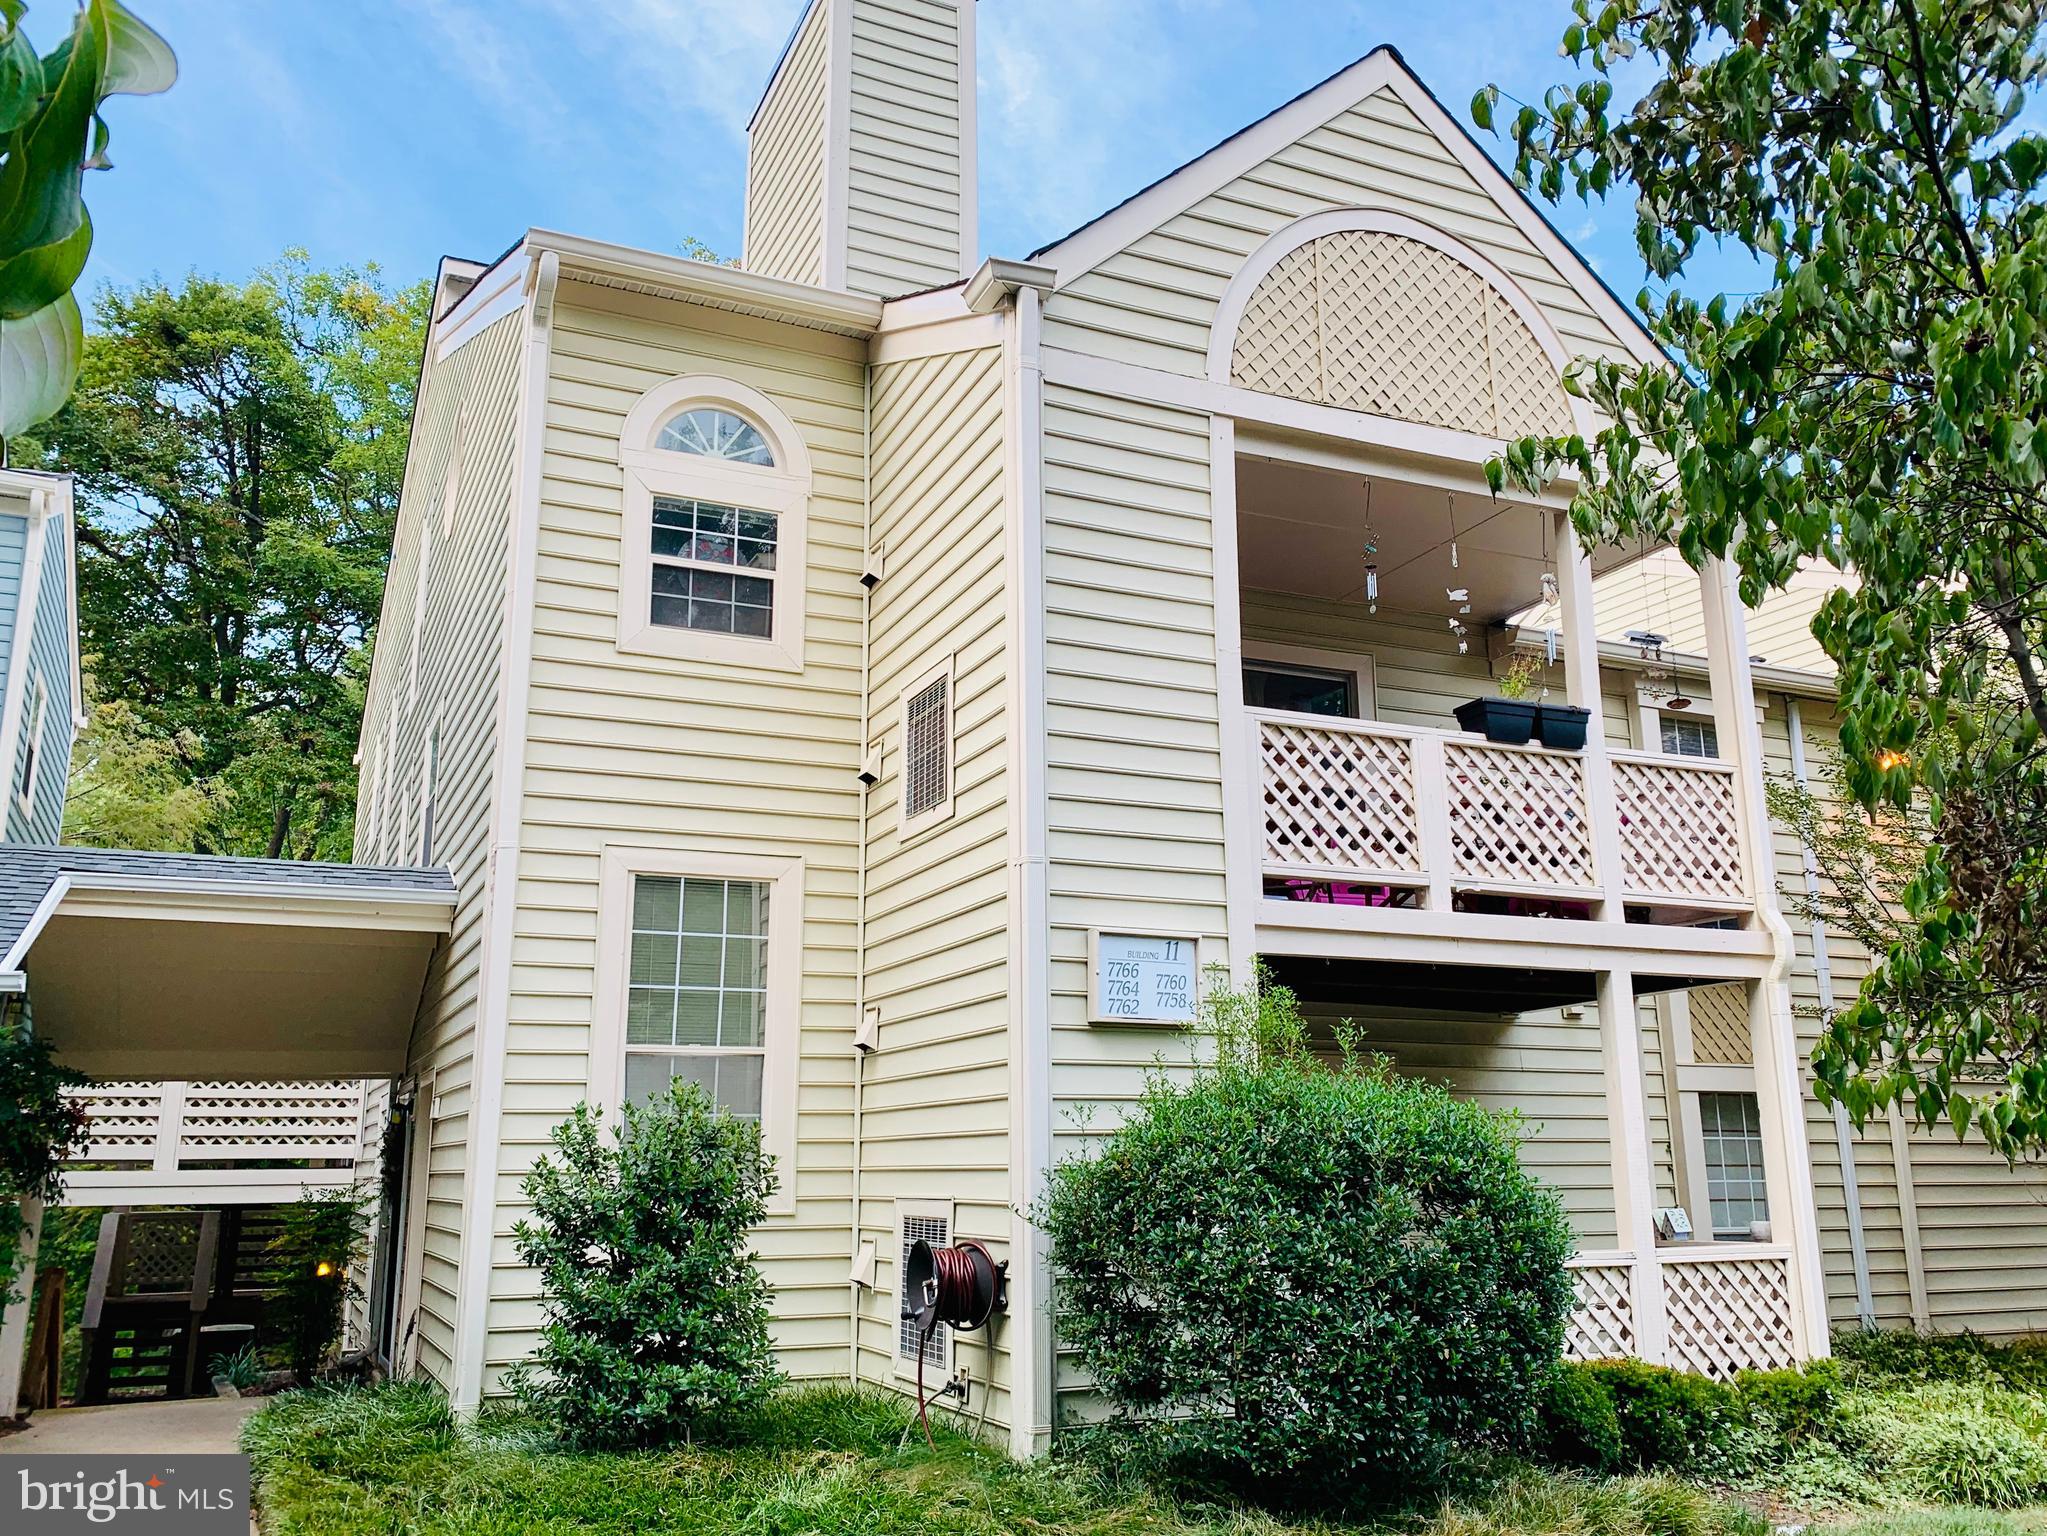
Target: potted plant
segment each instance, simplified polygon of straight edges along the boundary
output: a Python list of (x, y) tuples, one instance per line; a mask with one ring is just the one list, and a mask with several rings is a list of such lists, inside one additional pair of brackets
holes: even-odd
[(1497, 695), (1477, 698), (1457, 707), (1454, 713), (1461, 727), (1469, 731), (1482, 732), (1489, 741), (1515, 745), (1527, 743), (1535, 732), (1539, 706), (1527, 696), (1534, 691), (1541, 667), (1533, 656), (1517, 656), (1509, 661), (1496, 678)]

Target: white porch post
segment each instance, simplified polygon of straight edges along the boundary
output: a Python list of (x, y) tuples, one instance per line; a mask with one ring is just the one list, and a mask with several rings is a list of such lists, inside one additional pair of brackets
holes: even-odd
[(1633, 974), (1622, 969), (1598, 974), (1597, 1000), (1609, 1126), (1609, 1139), (1618, 1247), (1633, 1256), (1631, 1275), (1633, 1311), (1638, 1353), (1645, 1360), (1662, 1363), (1667, 1353), (1663, 1284), (1654, 1228), (1655, 1183)]
[(1745, 614), (1736, 591), (1734, 570), (1723, 560), (1709, 559), (1699, 573), (1716, 731), (1721, 758), (1734, 765), (1736, 810), (1757, 922), (1771, 934), (1777, 951), (1768, 976), (1748, 986), (1750, 1024), (1773, 1240), (1790, 1249), (1793, 1330), (1805, 1355), (1822, 1357), (1829, 1352), (1828, 1318), (1807, 1132), (1799, 1047), (1787, 978), (1795, 953), (1793, 935), (1779, 907), (1774, 837), (1763, 793), (1766, 769), (1747, 642)]
[(186, 1100), (187, 1084), (182, 1081), (165, 1081), (159, 1085), (160, 1095), (158, 1099), (152, 1169), (156, 1174), (175, 1176), (179, 1171), (182, 1134), (182, 1123)]
[(1618, 816), (1604, 730), (1592, 564), (1566, 512), (1553, 513), (1557, 536), (1560, 620), (1567, 701), (1592, 713), (1582, 757), (1596, 874), (1602, 888), (1595, 912), (1602, 921), (1625, 921)]
[(0, 1284), (0, 1295), (11, 1296), (0, 1315), (0, 1418), (13, 1418), (18, 1408), (25, 1362), (29, 1314), (34, 1291), (40, 1231), (44, 1210), (41, 1200), (28, 1199), (21, 1202), (20, 1215), (25, 1227), (22, 1238), (21, 1260), (12, 1292)]

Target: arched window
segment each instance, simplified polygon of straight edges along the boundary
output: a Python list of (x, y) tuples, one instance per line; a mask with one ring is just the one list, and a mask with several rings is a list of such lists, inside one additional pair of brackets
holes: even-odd
[(774, 468), (773, 451), (758, 428), (735, 413), (717, 407), (704, 406), (679, 411), (667, 421), (656, 438), (654, 447), (708, 458)]
[(785, 413), (759, 392), (730, 380), (695, 375), (671, 380), (644, 395), (626, 419), (619, 448), (625, 483), (619, 645), (622, 650), (793, 670), (802, 669), (803, 582), (811, 476), (806, 447)]

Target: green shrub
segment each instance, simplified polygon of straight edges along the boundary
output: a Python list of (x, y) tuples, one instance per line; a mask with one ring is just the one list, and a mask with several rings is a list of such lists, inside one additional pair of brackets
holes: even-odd
[(1182, 1081), (1153, 1080), (1131, 1118), (1093, 1156), (1060, 1163), (1036, 1217), (1051, 1237), (1061, 1306), (1059, 1333), (1127, 1424), (1139, 1423), (1172, 1476), (1288, 1501), (1321, 1499), (1377, 1479), (1416, 1484), (1438, 1477), (1462, 1445), (1519, 1440), (1532, 1431), (1539, 1397), (1553, 1370), (1573, 1293), (1564, 1266), (1571, 1242), (1559, 1202), (1521, 1169), (1512, 1122), (1370, 1064), (1319, 1067), (1299, 1049), (1299, 1017), (1283, 988), (1265, 987), (1254, 1005), (1227, 991), (1205, 1004), (1204, 1023), (1220, 1027), (1219, 1064)]
[(277, 1207), (277, 1226), (264, 1250), (274, 1289), (264, 1308), (267, 1334), (278, 1341), (300, 1386), (311, 1385), (341, 1341), (347, 1303), (364, 1295), (356, 1276), (367, 1249), (372, 1201), (369, 1195), (356, 1189), (336, 1189)]
[(1583, 1371), (1605, 1386), (1614, 1401), (1625, 1463), (1647, 1469), (1688, 1470), (1712, 1465), (1724, 1456), (1741, 1418), (1740, 1399), (1731, 1388), (1702, 1376), (1636, 1361), (1599, 1361), (1582, 1366)]
[(1597, 1472), (1610, 1472), (1622, 1466), (1625, 1454), (1614, 1394), (1599, 1376), (1579, 1363), (1563, 1361), (1547, 1386), (1541, 1408), (1538, 1447), (1546, 1459), (1558, 1465), (1581, 1467)]
[(1994, 1342), (1973, 1334), (1920, 1335), (1906, 1330), (1858, 1331), (1839, 1331), (1833, 1339), (1834, 1354), (1863, 1381), (1892, 1380), (1907, 1382), (1991, 1382), (2047, 1398), (2047, 1339), (2029, 1338), (2007, 1343)]
[(514, 1227), (519, 1259), (538, 1270), (546, 1296), (541, 1343), (532, 1360), (510, 1374), (512, 1389), (577, 1442), (603, 1446), (652, 1445), (687, 1437), (709, 1420), (763, 1402), (777, 1380), (768, 1334), (768, 1286), (748, 1253), (749, 1231), (762, 1220), (776, 1180), (754, 1123), (718, 1112), (697, 1084), (677, 1080), (667, 1098), (625, 1109), (622, 1126), (608, 1136), (595, 1109), (583, 1104), (553, 1132), (554, 1155), (540, 1160), (522, 1185), (534, 1216)]
[(1939, 1382), (1914, 1386), (1844, 1392), (1837, 1407), (1831, 1439), (1844, 1456), (1865, 1472), (1889, 1501), (1949, 1502), (2002, 1508), (2015, 1507), (2047, 1496), (2047, 1411), (2038, 1400), (1990, 1384)]
[(1842, 1380), (1839, 1365), (1829, 1360), (1818, 1360), (1802, 1368), (1741, 1371), (1734, 1383), (1743, 1410), (1752, 1419), (1766, 1419), (1769, 1427), (1789, 1442), (1803, 1441), (1830, 1416)]

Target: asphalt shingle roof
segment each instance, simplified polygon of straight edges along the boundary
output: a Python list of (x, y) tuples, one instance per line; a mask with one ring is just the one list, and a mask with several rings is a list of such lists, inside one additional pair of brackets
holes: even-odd
[(456, 886), (446, 869), (344, 865), (331, 863), (16, 844), (0, 845), (0, 955), (11, 948), (56, 880), (63, 874), (94, 874), (163, 881), (168, 887), (204, 882), (286, 884), (343, 895), (369, 895), (389, 891), (454, 895)]

